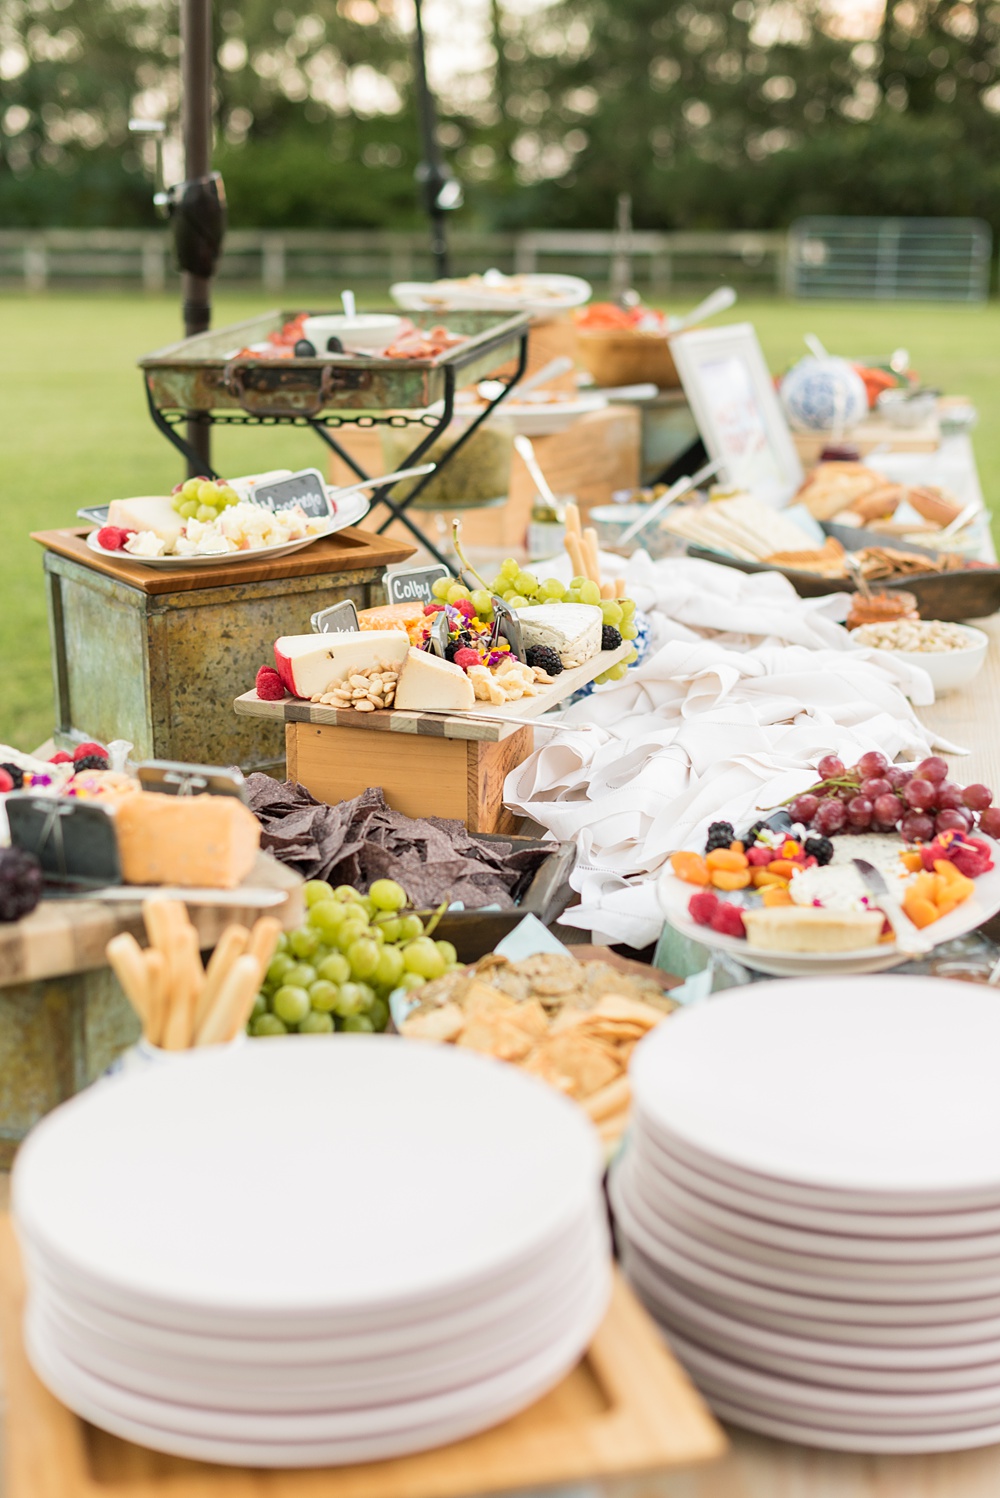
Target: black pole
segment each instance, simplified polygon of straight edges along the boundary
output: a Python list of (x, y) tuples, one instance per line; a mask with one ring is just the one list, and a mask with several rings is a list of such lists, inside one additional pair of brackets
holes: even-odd
[(445, 215), (438, 199), (445, 179), (437, 136), (435, 107), (427, 79), (425, 38), (423, 29), (421, 0), (415, 0), (415, 60), (418, 114), (422, 141), (423, 159), (417, 171), (417, 177), (424, 189), (427, 210), (431, 223), (431, 242), (437, 277), (449, 276), (449, 257), (444, 225)]
[[(182, 128), (184, 151), (184, 175), (187, 182), (206, 178), (211, 170), (212, 132), (212, 0), (181, 0), (181, 36)], [(185, 335), (189, 336), (206, 331), (211, 323), (211, 277), (182, 271), (183, 316)], [(188, 442), (203, 460), (200, 466), (189, 464), (189, 476), (210, 469), (210, 426), (205, 420), (193, 419), (187, 423)]]

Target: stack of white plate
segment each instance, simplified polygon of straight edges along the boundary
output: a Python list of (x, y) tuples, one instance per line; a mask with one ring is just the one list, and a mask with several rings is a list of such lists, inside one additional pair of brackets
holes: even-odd
[(739, 989), (680, 1014), (641, 1043), (630, 1070), (635, 1105), (631, 1137), (613, 1175), (611, 1194), (623, 1263), (632, 1283), (718, 1415), (740, 1425), (809, 1444), (857, 1451), (910, 1452), (955, 1449), (1000, 1441), (1000, 1002), (993, 988), (926, 978), (857, 977), (768, 983)]
[(15, 1217), (28, 1273), (27, 1347), (34, 1369), (59, 1399), (92, 1423), (148, 1447), (206, 1460), (283, 1467), (376, 1460), (454, 1441), (512, 1416), (557, 1383), (583, 1354), (605, 1310), (610, 1289), (598, 1139), (582, 1111), (545, 1085), (504, 1064), (458, 1049), (384, 1037), (340, 1036), (258, 1041), (236, 1050), (193, 1052), (171, 1064), (111, 1079), (57, 1110), (34, 1131), (18, 1157), (13, 1187)]

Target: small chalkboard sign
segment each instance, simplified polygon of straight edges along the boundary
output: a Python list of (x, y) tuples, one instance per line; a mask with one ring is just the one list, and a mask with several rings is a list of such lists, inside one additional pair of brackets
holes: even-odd
[(313, 614), (310, 621), (313, 631), (321, 633), (357, 632), (360, 628), (357, 611), (353, 600), (348, 599), (326, 609)]
[(29, 792), (20, 792), (7, 795), (6, 808), (12, 845), (38, 856), (46, 883), (61, 887), (68, 892), (121, 884), (121, 871), (113, 818), (108, 808), (92, 801), (36, 795)]
[(303, 469), (286, 477), (255, 485), (250, 496), (253, 502), (275, 511), (298, 504), (310, 518), (330, 518), (333, 511), (322, 475), (315, 469)]
[(431, 602), (434, 596), (432, 590), (433, 584), (437, 581), (450, 576), (448, 569), (440, 565), (411, 569), (397, 569), (385, 572), (384, 580), (389, 603), (394, 604), (419, 601), (424, 603)]

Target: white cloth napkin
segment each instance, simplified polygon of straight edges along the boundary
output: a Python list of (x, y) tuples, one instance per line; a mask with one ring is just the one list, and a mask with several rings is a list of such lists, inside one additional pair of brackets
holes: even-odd
[[(505, 803), (542, 825), (552, 837), (577, 842), (578, 860), (570, 881), (581, 899), (562, 921), (593, 932), (596, 940), (642, 946), (657, 939), (662, 924), (654, 883), (671, 850), (701, 842), (711, 820), (747, 823), (814, 782), (816, 760), (831, 751), (850, 764), (865, 750), (879, 748), (888, 756), (924, 756), (933, 745), (909, 703), (929, 704), (935, 697), (928, 673), (903, 664), (887, 653), (857, 647), (841, 624), (849, 602), (843, 594), (803, 600), (779, 573), (749, 574), (692, 558), (653, 561), (642, 551), (627, 565), (628, 592), (651, 618), (652, 639), (646, 659), (619, 683), (610, 683), (557, 715), (561, 724), (597, 724), (591, 732), (565, 732), (547, 742), (506, 778)], [(622, 572), (621, 558), (602, 556), (604, 576)], [(566, 569), (559, 563), (545, 570), (555, 575)]]

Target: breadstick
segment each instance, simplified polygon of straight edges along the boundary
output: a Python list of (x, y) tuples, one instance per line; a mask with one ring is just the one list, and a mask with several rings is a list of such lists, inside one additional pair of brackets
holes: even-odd
[(159, 1045), (166, 1011), (166, 995), (168, 971), (165, 956), (156, 948), (150, 947), (143, 954), (149, 990), (148, 1014), (144, 1026), (144, 1036), (151, 1045)]
[(163, 1017), (160, 1024), (165, 1023), (167, 1010), (180, 980), (179, 934), (188, 924), (185, 907), (179, 901), (162, 898), (152, 898), (143, 903), (143, 915), (150, 944), (161, 952), (166, 962), (166, 980)]
[(193, 1043), (194, 1017), (198, 983), (197, 975), (200, 965), (197, 949), (197, 933), (187, 921), (177, 934), (174, 958), (170, 968), (172, 981), (167, 1011), (163, 1026), (161, 1044), (165, 1050), (180, 1050), (188, 1048)]
[(614, 582), (614, 596), (616, 600), (620, 600), (626, 596), (626, 580), (623, 578), (616, 578)]
[(587, 578), (589, 574), (580, 537), (567, 531), (565, 538), (565, 545), (573, 566), (574, 576)]
[(565, 505), (564, 515), (566, 535), (575, 535), (578, 539), (581, 535), (581, 526), (579, 508), (575, 501), (570, 501)]
[(121, 986), (144, 1026), (149, 1012), (149, 985), (142, 951), (132, 934), (122, 932), (108, 943), (106, 949), (107, 959)]
[(194, 1031), (197, 1036), (233, 964), (245, 951), (250, 933), (242, 926), (233, 924), (224, 930), (208, 963), (205, 980), (200, 993), (194, 1017)]
[(232, 1038), (246, 1021), (260, 985), (262, 970), (257, 959), (247, 954), (237, 958), (229, 969), (213, 1003), (196, 1034), (195, 1044), (199, 1046), (221, 1043)]
[(584, 530), (582, 539), (584, 553), (588, 561), (588, 575), (593, 582), (600, 583), (600, 570), (597, 532), (594, 528), (589, 527)]
[(277, 941), (281, 931), (281, 923), (273, 916), (263, 916), (257, 920), (250, 932), (246, 950), (247, 954), (255, 957), (260, 964), (262, 973), (266, 971), (274, 954)]
[(600, 586), (602, 600), (613, 600), (615, 596), (614, 584), (609, 582), (603, 582)]

